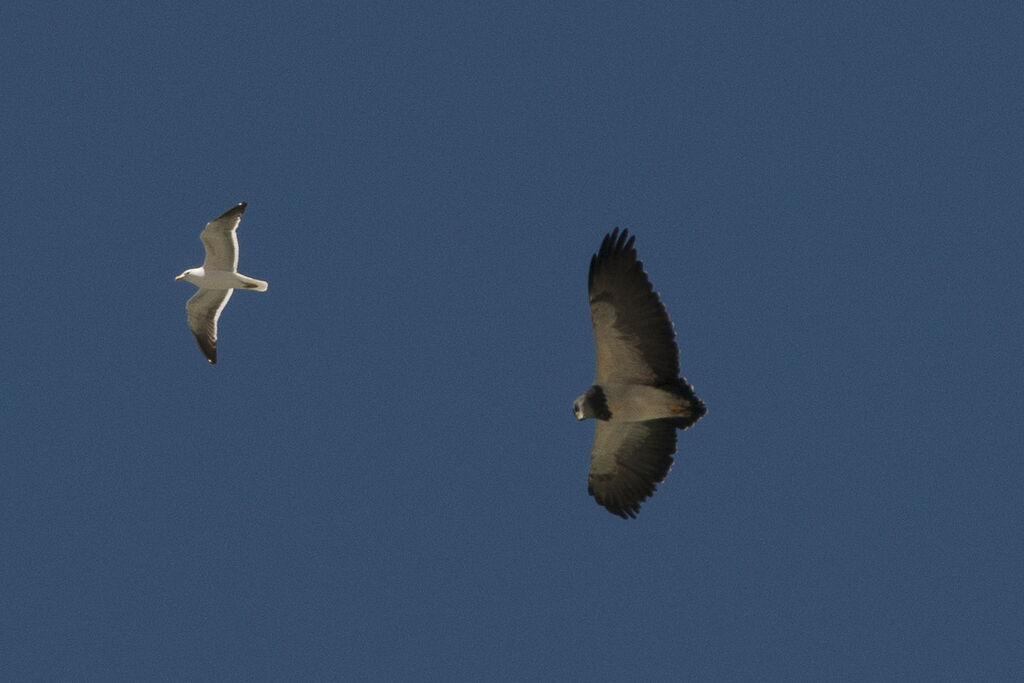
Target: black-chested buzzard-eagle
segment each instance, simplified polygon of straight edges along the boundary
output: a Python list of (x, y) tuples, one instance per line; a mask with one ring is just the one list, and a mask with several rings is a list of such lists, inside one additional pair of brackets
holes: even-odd
[(679, 371), (678, 352), (672, 323), (648, 279), (634, 247), (634, 238), (617, 228), (604, 237), (598, 253), (591, 258), (588, 281), (589, 299), (596, 349), (596, 377), (593, 385), (573, 403), (576, 419), (596, 418), (596, 424), (587, 489), (598, 503), (622, 518), (635, 518), (642, 504), (670, 472), (676, 447), (676, 430), (691, 427), (707, 410)]

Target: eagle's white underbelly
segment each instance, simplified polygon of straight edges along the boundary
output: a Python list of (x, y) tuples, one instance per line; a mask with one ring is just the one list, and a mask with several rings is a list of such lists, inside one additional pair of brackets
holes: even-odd
[(640, 421), (665, 418), (679, 417), (688, 413), (690, 406), (687, 400), (670, 392), (647, 385), (607, 384), (602, 386), (613, 421)]

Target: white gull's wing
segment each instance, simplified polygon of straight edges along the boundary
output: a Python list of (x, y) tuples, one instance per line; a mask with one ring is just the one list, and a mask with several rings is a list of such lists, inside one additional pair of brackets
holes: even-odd
[(205, 248), (206, 254), (203, 267), (208, 270), (216, 270), (236, 272), (238, 263), (238, 244), (236, 230), (247, 205), (245, 202), (241, 202), (207, 224), (200, 236)]
[(186, 304), (188, 323), (202, 352), (211, 364), (215, 364), (217, 359), (217, 322), (221, 312), (230, 298), (233, 290), (229, 289), (205, 289), (201, 288)]

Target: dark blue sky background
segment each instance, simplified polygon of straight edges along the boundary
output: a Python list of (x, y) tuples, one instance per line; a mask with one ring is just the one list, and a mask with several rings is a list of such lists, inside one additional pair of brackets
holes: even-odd
[[(215, 2), (197, 10), (164, 3), (59, 4), (9, 2), (0, 7), (0, 207), (3, 226), (0, 398), (0, 671), (5, 679), (369, 679), (466, 680), (1007, 679), (1024, 677), (1021, 293), (1024, 246), (1024, 11), (1018, 2), (755, 6), (733, 3), (428, 4)], [(574, 421), (570, 403), (592, 382), (594, 354), (586, 298), (587, 262), (612, 227), (628, 228), (678, 331), (684, 372), (710, 410), (680, 441), (675, 469), (634, 522), (609, 515), (585, 493), (593, 424)], [(271, 283), (267, 294), (237, 293), (221, 318), (218, 366), (207, 365), (188, 330), (183, 306), (195, 288), (172, 277), (203, 260), (198, 234), (207, 221), (243, 199), (240, 271)]]

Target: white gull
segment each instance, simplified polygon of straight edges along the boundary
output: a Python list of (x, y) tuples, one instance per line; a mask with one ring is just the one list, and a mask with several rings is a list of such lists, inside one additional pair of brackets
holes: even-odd
[(189, 325), (203, 354), (212, 365), (217, 361), (217, 322), (234, 289), (249, 289), (257, 291), (267, 291), (267, 282), (248, 277), (237, 272), (238, 256), (238, 244), (236, 231), (247, 204), (241, 202), (207, 224), (200, 237), (204, 245), (206, 254), (203, 266), (186, 270), (174, 279), (188, 281), (199, 287), (198, 292), (187, 301), (186, 308)]

